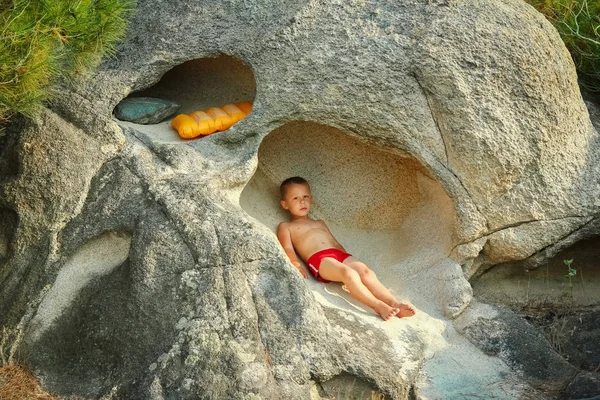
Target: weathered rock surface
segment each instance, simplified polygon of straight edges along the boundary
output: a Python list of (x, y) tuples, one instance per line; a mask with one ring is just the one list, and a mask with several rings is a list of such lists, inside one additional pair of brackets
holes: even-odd
[(487, 354), (500, 357), (511, 366), (514, 370), (519, 371), (526, 380), (535, 387), (547, 386), (558, 390), (565, 386), (573, 380), (577, 370), (567, 362), (552, 348), (543, 335), (521, 317), (506, 308), (501, 308), (474, 302), (463, 314), (456, 319), (455, 324), (458, 331), (463, 334)]
[(585, 103), (587, 107), (590, 114), (590, 117), (591, 121), (596, 129), (596, 130), (600, 132), (600, 106), (599, 106), (595, 103), (589, 101), (585, 101)]
[(578, 366), (582, 369), (590, 371), (598, 371), (600, 367), (600, 309), (592, 312), (576, 314), (565, 317), (561, 324), (561, 335), (557, 337), (558, 344), (561, 348), (563, 352), (571, 363)]
[(600, 398), (600, 373), (582, 372), (576, 376), (572, 383), (567, 387), (567, 394), (570, 399), (585, 399), (596, 400)]
[[(469, 304), (473, 293), (466, 278), (479, 268), (511, 260), (541, 260), (572, 242), (598, 233), (599, 139), (579, 94), (572, 62), (553, 27), (521, 0), (369, 2), (269, 1), (204, 3), (140, 1), (128, 36), (115, 59), (105, 63), (91, 79), (61, 91), (58, 101), (35, 121), (15, 123), (4, 138), (0, 168), (0, 319), (3, 356), (22, 355), (48, 388), (60, 394), (99, 398), (309, 398), (323, 381), (353, 377), (378, 389), (389, 398), (407, 398), (421, 391), (431, 393), (449, 383), (428, 375), (442, 370), (447, 378), (458, 372), (436, 368), (437, 360), (456, 360), (455, 355), (433, 357), (457, 342), (468, 356), (460, 359), (462, 369), (484, 372), (455, 380), (476, 393), (485, 393), (505, 375), (511, 379), (493, 395), (515, 398), (531, 384), (557, 379), (554, 369), (527, 369), (525, 376), (509, 375), (507, 366), (526, 365), (516, 349), (503, 361), (485, 355), (454, 332), (447, 318), (456, 318)], [(285, 216), (279, 213), (276, 185), (289, 174), (301, 174), (314, 183), (316, 217), (324, 218), (345, 245), (369, 264), (393, 291), (417, 305), (418, 316), (383, 324), (368, 310), (356, 310), (338, 287), (303, 281), (287, 261), (271, 229)], [(227, 131), (191, 142), (181, 141), (167, 123), (148, 126), (112, 121), (112, 109), (130, 92), (143, 90), (154, 96), (167, 91), (183, 110), (254, 99), (252, 114)], [(495, 331), (497, 323), (480, 322), (481, 332)], [(500, 320), (499, 335), (518, 320)]]

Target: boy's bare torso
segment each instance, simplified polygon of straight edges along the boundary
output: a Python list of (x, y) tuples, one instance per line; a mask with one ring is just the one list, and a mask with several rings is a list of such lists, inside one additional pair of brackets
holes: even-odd
[(296, 251), (305, 262), (311, 255), (312, 255), (322, 250), (330, 248), (336, 248), (342, 251), (346, 250), (337, 242), (323, 221), (306, 218), (295, 220), (288, 222), (282, 223), (283, 227), (289, 230), (292, 243)]

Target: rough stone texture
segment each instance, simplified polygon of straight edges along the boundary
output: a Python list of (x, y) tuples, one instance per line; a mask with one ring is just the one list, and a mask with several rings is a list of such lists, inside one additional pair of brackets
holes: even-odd
[(578, 313), (565, 317), (560, 326), (562, 335), (557, 338), (558, 344), (568, 360), (573, 364), (579, 366), (581, 369), (589, 371), (596, 371), (600, 370), (600, 310), (596, 310), (589, 313)]
[(587, 101), (585, 101), (586, 106), (588, 109), (590, 116), (590, 118), (596, 130), (600, 132), (600, 107), (599, 105), (593, 102)]
[[(52, 108), (33, 121), (15, 123), (4, 138), (0, 168), (0, 318), (3, 353), (21, 354), (49, 388), (63, 395), (122, 398), (309, 398), (316, 385), (341, 375), (369, 383), (391, 398), (407, 398), (416, 392), (439, 393), (450, 381), (420, 376), (420, 370), (455, 377), (457, 372), (434, 367), (439, 359), (455, 362), (455, 354), (433, 357), (456, 345), (463, 354), (458, 370), (487, 371), (468, 375), (468, 385), (477, 393), (486, 393), (507, 372), (502, 361), (488, 357), (452, 331), (448, 318), (456, 318), (469, 304), (473, 293), (466, 277), (500, 260), (543, 260), (563, 248), (599, 231), (598, 137), (579, 94), (573, 64), (553, 27), (521, 0), (384, 1), (202, 2), (141, 0), (119, 54), (75, 87), (62, 87)], [(324, 218), (348, 249), (365, 260), (397, 295), (413, 302), (420, 311), (415, 318), (381, 323), (369, 310), (357, 309), (338, 286), (303, 281), (288, 262), (271, 229), (281, 220), (275, 187), (279, 180), (291, 173), (305, 175), (313, 182), (316, 216)], [(119, 102), (134, 91), (175, 101), (192, 110), (244, 100), (255, 100), (252, 114), (228, 130), (196, 141), (181, 141), (167, 122), (150, 126), (113, 122), (112, 111)], [(498, 342), (510, 350), (502, 359), (515, 369), (527, 363), (503, 333), (513, 324), (543, 350), (519, 319), (479, 320), (480, 331), (463, 331), (474, 340), (497, 328)], [(533, 383), (560, 379), (550, 365), (540, 374), (527, 368), (523, 376)], [(527, 384), (511, 378), (504, 398), (516, 398)], [(564, 365), (544, 353), (557, 369)]]
[[(432, 35), (426, 35), (417, 46), (423, 59), (423, 68), (417, 68), (417, 77), (429, 95), (429, 103), (446, 145), (448, 163), (486, 218), (488, 228), (494, 231), (510, 225), (575, 216), (598, 211), (591, 198), (584, 200), (564, 195), (565, 189), (574, 195), (578, 191), (592, 194), (599, 189), (593, 182), (594, 170), (589, 164), (597, 161), (597, 154), (579, 143), (597, 142), (598, 138), (590, 128), (585, 107), (579, 100), (576, 107), (564, 98), (581, 98), (569, 64), (561, 61), (565, 54), (565, 47), (553, 45), (556, 36), (539, 20), (534, 22), (528, 5), (508, 1), (498, 4), (491, 13), (489, 2), (457, 2), (457, 18), (438, 18), (431, 26)], [(568, 126), (558, 116), (567, 113), (573, 118)], [(498, 29), (490, 29), (490, 21), (498, 23)], [(532, 47), (521, 40), (536, 42)], [(518, 18), (514, 14), (516, 10), (523, 12)], [(530, 29), (523, 35), (523, 25)], [(436, 9), (445, 15), (444, 7)], [(513, 220), (507, 225), (507, 214)], [(515, 57), (501, 56), (510, 53)], [(518, 87), (511, 83), (519, 81)]]
[(139, 124), (155, 124), (173, 116), (182, 107), (179, 104), (165, 100), (147, 97), (124, 98), (115, 108), (114, 113), (116, 118), (123, 121), (127, 121)]
[(497, 264), (510, 261), (518, 261), (523, 260), (531, 256), (541, 249), (545, 248), (557, 242), (561, 239), (565, 232), (572, 232), (583, 226), (590, 221), (593, 217), (576, 217), (572, 218), (565, 218), (555, 221), (539, 221), (533, 222), (517, 227), (511, 227), (501, 230), (490, 235), (484, 249), (490, 263)]
[(458, 331), (463, 334), (487, 354), (500, 357), (515, 370), (521, 373), (524, 378), (535, 387), (553, 387), (559, 389), (567, 385), (576, 376), (576, 369), (558, 355), (541, 333), (519, 316), (508, 309), (473, 302), (469, 308), (455, 320), (455, 325)]
[(567, 396), (571, 399), (583, 399), (596, 400), (600, 399), (600, 373), (582, 372), (576, 376), (572, 383), (567, 388)]
[[(50, 112), (42, 112), (38, 119), (12, 128), (8, 131), (4, 153), (9, 162), (0, 186), (1, 205), (18, 218), (12, 218), (13, 226), (8, 228), (12, 241), (7, 245), (9, 257), (0, 271), (2, 286), (0, 297), (0, 314), (4, 323), (20, 317), (27, 303), (38, 295), (41, 288), (53, 272), (46, 269), (44, 265), (61, 257), (60, 244), (56, 236), (83, 206), (91, 180), (102, 163), (111, 155), (117, 146), (103, 145), (97, 140)], [(105, 129), (111, 130), (117, 143), (121, 140), (117, 129), (114, 125)]]

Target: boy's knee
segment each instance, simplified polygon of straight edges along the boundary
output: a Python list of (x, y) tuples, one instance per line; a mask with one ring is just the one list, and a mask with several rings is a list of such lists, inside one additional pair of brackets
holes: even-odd
[(367, 279), (374, 276), (374, 274), (372, 270), (365, 266), (363, 270), (362, 268), (359, 272), (359, 274), (362, 280), (364, 280), (366, 277)]
[(366, 265), (362, 263), (359, 263), (354, 265), (355, 269), (361, 278), (361, 279), (370, 277), (374, 274), (372, 270), (369, 269)]
[(356, 280), (360, 280), (360, 274), (356, 271), (353, 269), (349, 267), (345, 268), (342, 273), (344, 280), (344, 282), (349, 281)]

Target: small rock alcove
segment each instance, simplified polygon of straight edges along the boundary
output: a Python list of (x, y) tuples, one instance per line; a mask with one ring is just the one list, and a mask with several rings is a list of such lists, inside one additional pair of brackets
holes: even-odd
[(288, 220), (288, 216), (279, 204), (279, 183), (286, 178), (297, 175), (309, 180), (313, 194), (312, 217), (325, 220), (337, 239), (353, 254), (368, 264), (392, 287), (399, 288), (408, 275), (415, 275), (424, 268), (434, 265), (446, 258), (452, 246), (451, 239), (455, 216), (454, 205), (440, 184), (418, 160), (409, 154), (384, 150), (332, 127), (311, 122), (291, 122), (278, 128), (265, 137), (258, 151), (258, 168), (241, 195), (240, 205), (249, 214), (274, 232), (280, 221)]
[[(247, 65), (238, 59), (227, 55), (221, 55), (214, 58), (203, 58), (187, 61), (166, 72), (156, 84), (144, 90), (132, 93), (129, 97), (149, 97), (172, 101), (181, 105), (181, 109), (176, 114), (186, 114), (199, 110), (205, 110), (212, 107), (218, 107), (231, 103), (237, 103), (254, 100), (256, 91), (256, 83), (252, 69)], [(184, 141), (171, 126), (172, 117), (157, 124), (143, 125), (119, 120), (119, 124), (125, 127), (132, 127), (136, 130), (144, 133), (155, 141), (165, 142)]]
[[(519, 262), (501, 264), (490, 269), (481, 275), (470, 280), (476, 297), (485, 302), (496, 304), (504, 304), (521, 307), (546, 304), (553, 304), (560, 308), (567, 305), (578, 307), (587, 307), (597, 305), (600, 300), (600, 236), (595, 236), (579, 241), (564, 249), (537, 268), (528, 270)], [(571, 277), (571, 285), (568, 276), (568, 268), (564, 260), (573, 260), (571, 266), (577, 273)]]

